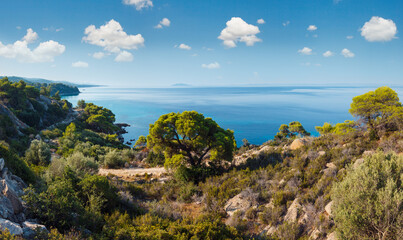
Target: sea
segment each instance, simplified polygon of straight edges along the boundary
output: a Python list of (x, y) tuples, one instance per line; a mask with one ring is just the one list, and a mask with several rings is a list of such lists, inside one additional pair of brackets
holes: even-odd
[[(213, 87), (193, 88), (189, 87), (183, 88), (126, 88), (98, 87), (80, 88), (81, 93), (76, 96), (69, 96), (63, 97), (75, 106), (80, 99), (111, 109), (116, 116), (116, 122), (130, 124), (126, 129), (128, 133), (124, 135), (125, 141), (136, 139), (141, 135), (148, 135), (149, 125), (155, 122), (161, 115), (173, 112), (178, 112), (194, 110), (216, 121), (221, 128), (233, 130), (238, 145), (242, 145), (242, 140), (246, 139), (253, 144), (261, 144), (273, 138), (281, 124), (287, 124), (293, 121), (300, 121), (305, 129), (316, 137), (318, 134), (314, 126), (322, 126), (325, 122), (336, 123), (354, 119), (349, 112), (350, 105), (353, 97), (376, 89), (376, 87), (308, 87), (289, 86), (285, 87)], [(403, 88), (393, 88), (401, 96)]]

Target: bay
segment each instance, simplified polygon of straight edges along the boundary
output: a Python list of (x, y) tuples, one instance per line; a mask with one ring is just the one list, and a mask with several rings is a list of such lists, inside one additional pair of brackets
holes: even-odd
[[(318, 135), (314, 126), (323, 125), (324, 122), (336, 123), (353, 118), (348, 112), (353, 97), (377, 88), (361, 87), (239, 87), (173, 88), (122, 88), (104, 87), (82, 88), (80, 94), (76, 96), (69, 96), (63, 97), (75, 105), (81, 99), (111, 109), (116, 115), (116, 122), (131, 124), (127, 129), (128, 133), (124, 135), (126, 142), (130, 139), (136, 139), (141, 135), (148, 135), (149, 124), (153, 123), (163, 114), (174, 112), (180, 112), (188, 110), (194, 110), (214, 119), (222, 128), (234, 130), (238, 146), (242, 144), (242, 139), (246, 138), (250, 143), (261, 144), (273, 138), (281, 124), (287, 124), (292, 121), (299, 121), (310, 132), (314, 135)], [(398, 93), (402, 93), (402, 88), (394, 88)]]

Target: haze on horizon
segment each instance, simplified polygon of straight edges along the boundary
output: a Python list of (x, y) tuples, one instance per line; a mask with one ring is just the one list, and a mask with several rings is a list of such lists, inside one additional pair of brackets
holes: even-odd
[(195, 86), (267, 86), (290, 85), (330, 85), (334, 86), (351, 85), (399, 85), (403, 82), (401, 65), (403, 49), (399, 29), (403, 21), (402, 17), (403, 2), (398, 0), (384, 1), (374, 0), (362, 1), (340, 0), (285, 1), (263, 0), (252, 1), (240, 0), (229, 1), (193, 0), (118, 0), (114, 1), (66, 0), (17, 0), (2, 2), (3, 13), (0, 17), (0, 75), (30, 77), (84, 84), (95, 84), (132, 87), (165, 87), (180, 83)]

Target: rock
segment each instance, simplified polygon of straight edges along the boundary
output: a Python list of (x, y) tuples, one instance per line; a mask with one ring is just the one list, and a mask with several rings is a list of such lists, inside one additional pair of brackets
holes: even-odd
[(319, 151), (318, 154), (320, 156), (322, 156), (326, 154), (326, 152), (324, 151)]
[(238, 210), (242, 211), (246, 211), (251, 205), (250, 201), (244, 197), (242, 193), (239, 194), (227, 201), (227, 202), (224, 207), (224, 209), (230, 217), (231, 216)]
[(364, 151), (362, 155), (364, 156), (368, 156), (374, 154), (374, 151), (368, 150), (366, 151)]
[(7, 219), (14, 215), (14, 210), (10, 200), (6, 197), (2, 195), (0, 197), (0, 217)]
[(296, 222), (299, 214), (297, 213), (302, 210), (302, 206), (299, 204), (299, 200), (297, 197), (290, 206), (287, 211), (287, 213), (284, 218), (284, 221), (289, 222)]
[(308, 140), (304, 138), (299, 138), (301, 139), (295, 139), (289, 147), (291, 150), (295, 150), (300, 148), (306, 145), (307, 145), (308, 141)]
[(12, 222), (8, 220), (4, 219), (0, 219), (0, 230), (4, 231), (7, 230), (13, 235), (22, 235), (23, 233), (23, 231), (20, 225)]
[(336, 169), (337, 169), (337, 167), (334, 163), (330, 162), (332, 163), (327, 163), (326, 166), (327, 168)]
[(318, 229), (314, 229), (311, 233), (310, 235), (310, 239), (316, 240), (319, 239), (321, 233)]
[(325, 207), (325, 210), (328, 215), (331, 216), (332, 216), (332, 210), (331, 210), (333, 203), (333, 201), (329, 202)]
[(276, 232), (277, 228), (278, 227), (272, 226), (269, 225), (267, 230), (266, 233), (266, 234), (270, 236), (271, 235), (272, 235)]
[(0, 183), (0, 187), (2, 190), (2, 194), (9, 199), (12, 205), (13, 211), (14, 209), (14, 214), (18, 214), (22, 212), (23, 211), (23, 207), (21, 202), (15, 192), (10, 186), (6, 180), (1, 180)]
[(5, 161), (4, 158), (0, 158), (0, 171), (2, 171), (5, 165)]
[(337, 232), (333, 232), (329, 234), (328, 233), (326, 240), (337, 240), (338, 239), (336, 233)]
[(358, 159), (354, 162), (353, 167), (355, 169), (359, 167), (363, 162), (364, 164), (364, 160), (365, 159), (362, 158)]
[(38, 224), (33, 222), (27, 221), (26, 221), (22, 223), (23, 231), (23, 237), (28, 239), (33, 238), (38, 230), (42, 232), (48, 232), (45, 226), (43, 225)]

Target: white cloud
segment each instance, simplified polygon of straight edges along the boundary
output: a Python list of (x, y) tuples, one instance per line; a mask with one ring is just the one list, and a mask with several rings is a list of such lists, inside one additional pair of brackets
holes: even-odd
[(144, 46), (144, 39), (141, 34), (133, 35), (128, 35), (123, 29), (119, 22), (112, 19), (108, 23), (97, 28), (93, 25), (88, 26), (85, 30), (85, 35), (82, 40), (90, 44), (100, 46), (104, 48), (104, 50), (115, 53), (119, 53), (123, 49), (129, 50), (132, 49), (136, 49), (140, 46)]
[(132, 5), (136, 7), (136, 10), (140, 10), (144, 8), (153, 7), (153, 2), (150, 0), (123, 0), (123, 3), (127, 5)]
[(0, 56), (12, 59), (16, 59), (21, 62), (28, 62), (32, 63), (37, 62), (53, 62), (55, 57), (61, 55), (65, 50), (65, 46), (58, 43), (52, 40), (40, 43), (35, 49), (32, 50), (27, 46), (38, 38), (38, 34), (31, 29), (27, 29), (27, 33), (22, 40), (17, 41), (12, 44), (5, 45), (0, 41)]
[(63, 28), (59, 28), (54, 30), (57, 32), (59, 32), (65, 29)]
[(346, 37), (346, 39), (350, 40), (354, 38), (355, 37), (350, 35)]
[(352, 58), (356, 55), (353, 53), (349, 50), (345, 48), (345, 49), (342, 50), (341, 53), (345, 58)]
[(191, 47), (188, 45), (181, 43), (183, 44), (178, 45), (180, 46), (174, 46), (176, 47), (183, 50), (191, 50)]
[(79, 68), (87, 68), (89, 65), (87, 62), (79, 61), (72, 63), (72, 67)]
[(234, 17), (230, 19), (232, 20), (227, 21), (226, 26), (221, 32), (220, 36), (218, 38), (222, 40), (224, 45), (230, 48), (236, 47), (236, 42), (244, 42), (248, 46), (253, 46), (257, 42), (261, 42), (262, 40), (256, 37), (256, 34), (261, 33), (258, 27), (247, 23), (239, 17)]
[(215, 63), (206, 64), (202, 64), (202, 68), (212, 69), (216, 69), (220, 68), (220, 64), (217, 62), (213, 62)]
[(92, 58), (98, 59), (102, 59), (105, 55), (105, 53), (103, 52), (97, 52), (92, 55), (94, 57)]
[(26, 30), (28, 31), (27, 32), (26, 34), (23, 38), (23, 40), (27, 42), (28, 43), (32, 43), (36, 40), (38, 39), (38, 34), (35, 32), (30, 28)]
[(160, 29), (164, 27), (169, 27), (171, 23), (169, 19), (167, 18), (163, 18), (159, 23), (159, 24), (154, 27)]
[(287, 22), (283, 22), (282, 25), (285, 27), (289, 25), (290, 23), (290, 21), (285, 21)]
[(20, 30), (21, 28), (21, 26), (16, 26), (16, 29)]
[(303, 55), (312, 55), (312, 49), (308, 47), (303, 47), (305, 48), (299, 50), (297, 51)]
[(257, 22), (259, 24), (265, 24), (265, 20), (263, 19), (258, 19)]
[(393, 21), (389, 19), (385, 19), (381, 17), (374, 16), (369, 20), (371, 21), (366, 22), (362, 28), (361, 29), (361, 34), (367, 41), (374, 42), (381, 42), (390, 41), (395, 38), (396, 32), (397, 34), (397, 29), (396, 25)]
[(314, 25), (308, 25), (310, 26), (306, 29), (309, 31), (313, 31), (317, 30), (317, 27)]
[(327, 52), (323, 53), (324, 58), (325, 57), (329, 57), (334, 56), (334, 53), (330, 51), (325, 51)]
[(121, 52), (116, 56), (115, 61), (118, 62), (131, 62), (133, 60), (133, 56), (130, 52), (124, 51)]

